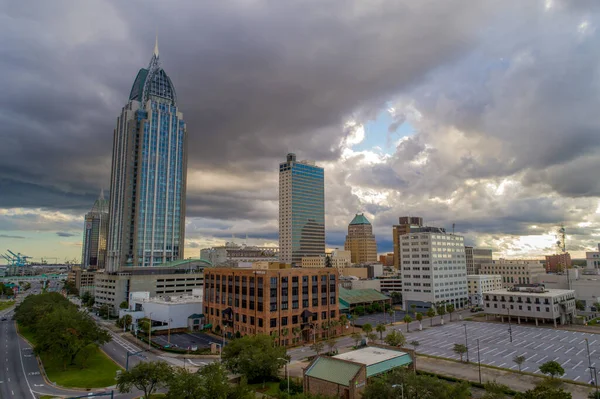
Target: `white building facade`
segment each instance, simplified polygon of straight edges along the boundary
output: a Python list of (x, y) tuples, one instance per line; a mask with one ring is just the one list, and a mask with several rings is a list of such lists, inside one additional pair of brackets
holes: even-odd
[(600, 274), (600, 244), (598, 244), (598, 251), (590, 252), (586, 252), (586, 268), (590, 271), (595, 271), (596, 274)]
[(480, 274), (501, 275), (503, 279), (503, 285), (505, 289), (520, 284), (534, 284), (539, 275), (546, 274), (546, 271), (542, 264), (538, 261), (530, 260), (511, 260), (501, 259), (490, 263), (482, 264), (480, 270)]
[(503, 288), (502, 275), (467, 275), (467, 280), (469, 299), (469, 304), (472, 306), (483, 306), (483, 293)]
[(424, 311), (434, 304), (446, 303), (454, 305), (456, 309), (466, 307), (468, 302), (466, 263), (464, 241), (463, 237), (447, 233), (442, 229), (428, 228), (428, 232), (413, 232), (399, 237), (401, 259), (403, 308), (408, 309), (415, 304), (417, 311)]
[(487, 315), (492, 315), (496, 317), (500, 317), (502, 321), (510, 317), (512, 320), (516, 319), (518, 324), (522, 321), (535, 321), (536, 325), (545, 323), (554, 324), (555, 328), (558, 324), (568, 324), (572, 322), (575, 312), (575, 292), (572, 290), (550, 290), (546, 289), (542, 286), (533, 287), (529, 286), (525, 287), (517, 287), (509, 288), (484, 293), (484, 310)]

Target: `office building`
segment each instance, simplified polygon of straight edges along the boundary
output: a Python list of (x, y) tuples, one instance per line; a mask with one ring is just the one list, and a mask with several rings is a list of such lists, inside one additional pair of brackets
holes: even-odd
[(325, 256), (325, 227), (324, 204), (324, 170), (310, 161), (297, 161), (294, 153), (287, 154), (287, 161), (279, 165), (279, 244), (280, 250), (279, 261), (299, 266), (303, 257), (320, 256)]
[(95, 202), (91, 210), (85, 215), (82, 252), (82, 261), (81, 265), (83, 269), (104, 269), (106, 262), (107, 238), (109, 218), (108, 209), (108, 201), (104, 199), (103, 191)]
[(586, 252), (586, 267), (587, 271), (592, 273), (593, 274), (600, 274), (600, 244), (598, 244), (598, 251)]
[(87, 292), (89, 292), (93, 297), (95, 288), (95, 282), (96, 269), (84, 269), (75, 266), (68, 272), (67, 281), (72, 283), (77, 289), (80, 296)]
[(132, 324), (134, 330), (138, 329), (138, 320), (146, 318), (151, 321), (151, 326), (153, 333), (168, 330), (172, 332), (185, 331), (196, 331), (202, 329), (204, 322), (204, 317), (198, 313), (202, 310), (203, 288), (193, 288), (191, 294), (186, 294), (152, 297), (149, 292), (131, 292), (129, 295), (128, 308), (119, 310), (119, 318), (129, 314), (132, 318)]
[(262, 261), (273, 262), (278, 261), (279, 247), (267, 247), (240, 245), (233, 242), (228, 242), (223, 246), (218, 246), (210, 248), (205, 248), (200, 251), (200, 258), (208, 261), (214, 266), (221, 266), (238, 267), (242, 263), (250, 263)]
[(301, 260), (301, 267), (306, 268), (321, 268), (326, 267), (343, 268), (351, 266), (351, 255), (350, 251), (335, 249), (332, 253), (327, 256), (321, 256), (303, 257)]
[(351, 252), (351, 263), (360, 263), (377, 262), (377, 246), (374, 234), (373, 236), (372, 226), (366, 217), (362, 214), (356, 214), (348, 227), (348, 233), (346, 237), (344, 249)]
[(445, 229), (430, 227), (424, 227), (400, 236), (400, 259), (402, 259), (402, 287), (403, 309), (410, 309), (413, 304), (418, 311), (424, 312), (434, 304), (443, 302), (454, 305), (456, 309), (465, 307), (468, 303), (467, 280), (464, 241), (463, 237), (457, 235), (445, 233)]
[(388, 277), (383, 277), (378, 280), (380, 283), (380, 291), (387, 293), (397, 292), (398, 293), (402, 293), (402, 280), (400, 276), (386, 276)]
[(486, 275), (478, 274), (476, 275), (467, 275), (467, 281), (469, 300), (469, 304), (472, 306), (483, 306), (483, 293), (503, 288), (502, 275)]
[(336, 268), (314, 269), (295, 268), (279, 270), (254, 270), (230, 268), (205, 269), (204, 313), (207, 323), (212, 325), (213, 330), (220, 333), (224, 332), (227, 337), (260, 334), (269, 334), (276, 337), (278, 344), (287, 346), (302, 341), (312, 341), (315, 337), (324, 338), (339, 333), (339, 326), (330, 327), (330, 322), (339, 320), (338, 283), (338, 273)]
[(482, 264), (487, 263), (493, 263), (492, 253), (492, 249), (476, 248), (469, 246), (465, 246), (465, 250), (467, 269), (467, 274), (472, 275), (479, 274), (480, 270)]
[(500, 317), (502, 321), (507, 320), (510, 318), (520, 324), (521, 321), (535, 321), (536, 325), (545, 323), (554, 324), (554, 326), (573, 323), (575, 309), (575, 294), (573, 290), (552, 290), (546, 289), (542, 286), (518, 286), (484, 293), (484, 310), (486, 315), (491, 315), (495, 317)]
[(546, 272), (551, 273), (562, 272), (568, 269), (572, 268), (572, 261), (569, 252), (565, 253), (550, 255), (545, 256), (546, 260), (545, 269), (546, 267)]
[(108, 305), (112, 315), (117, 315), (119, 306), (123, 301), (127, 301), (131, 292), (149, 292), (151, 297), (160, 296), (169, 296), (187, 294), (191, 294), (193, 289), (203, 287), (204, 277), (203, 270), (207, 265), (201, 260), (195, 259), (177, 261), (153, 267), (128, 267), (126, 271), (115, 273), (95, 273), (95, 289), (94, 293), (96, 306)]
[(186, 125), (178, 106), (174, 86), (160, 63), (157, 43), (149, 65), (139, 71), (131, 89), (128, 101), (117, 119), (117, 126), (114, 131), (111, 177), (110, 216), (107, 257), (107, 271), (116, 272), (126, 266), (155, 266), (183, 258), (185, 227), (185, 210), (187, 163), (187, 140)]
[(394, 253), (388, 253), (379, 256), (379, 261), (382, 265), (387, 266), (394, 266)]
[(511, 260), (501, 259), (492, 262), (494, 263), (481, 264), (480, 274), (497, 275), (501, 275), (503, 280), (503, 287), (506, 288), (511, 287), (517, 284), (532, 284), (538, 276), (546, 273), (544, 267), (539, 261), (529, 260)]
[(399, 224), (393, 226), (394, 259), (394, 267), (399, 271), (401, 267), (400, 250), (400, 236), (411, 233), (411, 229), (417, 229), (423, 227), (423, 218), (419, 217), (399, 217)]

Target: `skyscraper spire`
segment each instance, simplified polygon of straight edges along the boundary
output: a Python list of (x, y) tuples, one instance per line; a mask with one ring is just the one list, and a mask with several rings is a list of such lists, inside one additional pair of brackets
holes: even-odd
[(104, 200), (104, 191), (102, 187), (101, 189), (100, 195), (99, 199)]
[(158, 34), (156, 34), (155, 45), (153, 54), (157, 57), (159, 56), (158, 43)]

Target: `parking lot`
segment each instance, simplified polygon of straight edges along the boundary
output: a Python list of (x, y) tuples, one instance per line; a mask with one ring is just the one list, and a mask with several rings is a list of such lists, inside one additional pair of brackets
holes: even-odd
[(464, 323), (454, 323), (418, 331), (412, 331), (406, 335), (408, 342), (415, 340), (419, 341), (420, 345), (417, 349), (418, 353), (455, 359), (460, 359), (460, 356), (453, 352), (454, 344), (465, 344), (465, 325), (466, 325), (470, 362), (477, 362), (477, 339), (479, 339), (479, 353), (482, 364), (512, 369), (519, 368), (513, 361), (513, 357), (523, 355), (526, 359), (522, 366), (522, 371), (540, 374), (539, 365), (552, 360), (559, 362), (565, 370), (564, 378), (587, 383), (591, 383), (591, 378), (585, 339), (588, 339), (592, 367), (600, 363), (600, 335), (587, 333), (518, 325), (512, 324), (512, 343), (510, 341), (507, 323), (503, 324), (464, 321)]
[[(211, 342), (221, 344), (223, 340), (201, 333), (179, 333), (170, 335), (170, 345), (178, 348), (191, 350), (192, 346), (196, 346), (200, 349), (210, 347)], [(152, 337), (153, 342), (163, 346), (169, 345), (168, 335), (157, 335)]]
[[(393, 315), (390, 320), (390, 316), (386, 313), (381, 313), (369, 314), (357, 317), (355, 321), (356, 326), (361, 326), (365, 324), (370, 323), (373, 327), (381, 323), (388, 324), (392, 321), (398, 322), (402, 321), (406, 313), (402, 311), (395, 311), (395, 315)], [(411, 312), (411, 318), (413, 315)]]

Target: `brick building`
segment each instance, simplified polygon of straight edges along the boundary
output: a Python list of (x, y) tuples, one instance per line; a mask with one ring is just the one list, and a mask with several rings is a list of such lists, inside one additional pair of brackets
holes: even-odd
[(558, 272), (562, 272), (566, 269), (572, 268), (572, 262), (569, 252), (565, 253), (552, 255), (545, 255), (546, 261), (545, 267), (547, 273)]
[(207, 323), (212, 325), (213, 330), (217, 332), (224, 331), (227, 337), (254, 334), (268, 334), (278, 337), (279, 344), (287, 346), (302, 340), (308, 341), (317, 338), (325, 338), (329, 335), (336, 335), (339, 331), (339, 325), (331, 326), (330, 322), (339, 320), (338, 281), (338, 272), (335, 268), (315, 269), (298, 268), (275, 270), (265, 270), (226, 268), (205, 269), (204, 312)]

